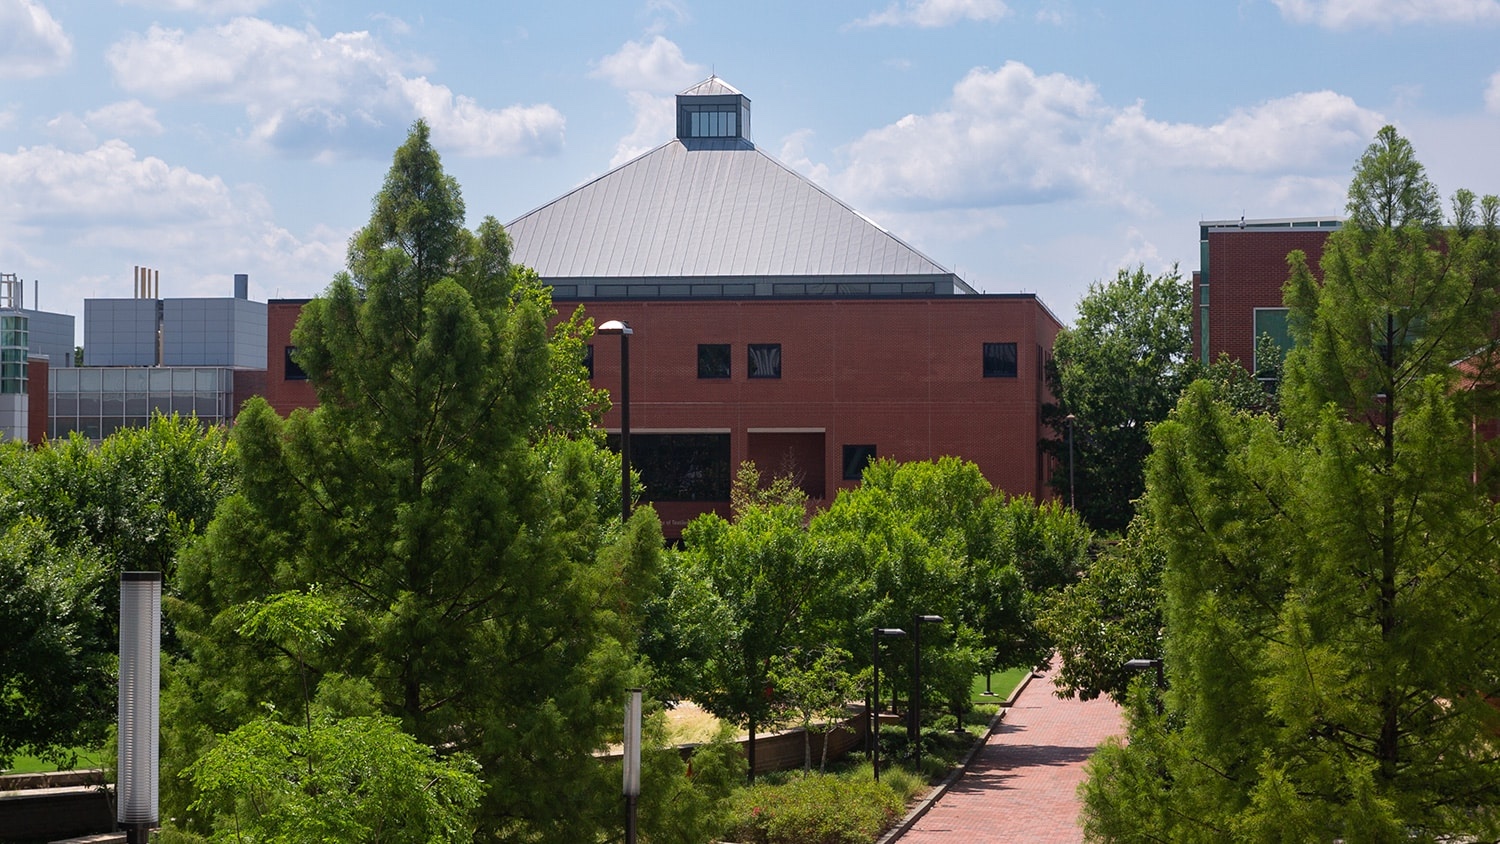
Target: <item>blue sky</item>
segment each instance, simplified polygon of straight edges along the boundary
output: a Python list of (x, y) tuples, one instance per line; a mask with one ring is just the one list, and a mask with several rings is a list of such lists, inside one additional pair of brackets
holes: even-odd
[(715, 72), (753, 99), (753, 141), (985, 292), (1033, 291), (1066, 321), (1089, 285), (1125, 266), (1196, 269), (1199, 220), (1341, 215), (1350, 168), (1381, 124), (1394, 123), (1413, 143), (1441, 192), (1500, 193), (1500, 0), (1287, 0), (1107, 2), (1072, 0), (761, 0), (757, 2), (436, 3), (297, 0), (0, 0), (0, 270), (38, 283), (41, 308), (81, 315), (84, 297), (130, 297), (133, 265), (157, 268), (163, 296), (228, 296), (234, 272), (249, 272), (253, 299), (316, 296), (343, 264), (346, 239), (365, 221), (393, 151), (415, 118), (426, 118), (446, 167), (463, 186), (471, 226), (488, 214), (507, 222), (671, 137), (671, 95)]

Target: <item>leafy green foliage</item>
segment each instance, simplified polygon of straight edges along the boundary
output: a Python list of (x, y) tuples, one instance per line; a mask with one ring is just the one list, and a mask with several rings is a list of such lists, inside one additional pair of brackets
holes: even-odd
[(771, 683), (772, 659), (809, 642), (808, 622), (819, 591), (829, 588), (822, 557), (813, 550), (804, 523), (804, 509), (798, 504), (746, 505), (732, 523), (710, 513), (693, 520), (684, 531), (684, 551), (673, 556), (673, 623), (685, 631), (684, 639), (691, 642), (696, 675), (692, 680), (692, 699), (722, 720), (747, 727), (750, 733), (750, 761), (754, 766), (754, 736), (758, 727), (769, 724), (776, 715), (774, 690)]
[[(576, 316), (549, 335), (550, 300), (532, 272), (511, 266), (509, 237), (492, 218), (466, 231), (462, 199), (419, 122), (398, 151), (367, 225), (350, 242), (348, 270), (306, 307), (292, 338), (321, 404), (281, 420), (264, 401), (248, 402), (233, 432), (243, 484), (179, 565), (180, 599), (169, 604), (187, 653), (170, 665), (164, 702), (168, 772), (181, 772), (223, 736), (254, 720), (264, 703), (289, 712), (342, 676), (368, 680), (370, 705), (422, 745), (477, 760), (486, 782), (478, 834), (541, 842), (589, 840), (612, 815), (617, 792), (594, 756), (620, 729), (618, 704), (631, 677), (642, 602), (657, 590), (660, 526), (648, 507), (621, 526), (613, 472), (592, 426), (600, 400), (580, 374), (586, 323)], [(182, 787), (163, 794), (169, 810), (201, 829), (209, 820), (188, 810), (200, 796)], [(304, 625), (306, 609), (331, 612), (342, 625)]]
[(61, 547), (80, 540), (104, 554), (112, 571), (162, 571), (170, 578), (177, 553), (188, 541), (205, 530), (219, 501), (235, 489), (235, 467), (226, 432), (218, 427), (205, 429), (192, 419), (156, 415), (145, 428), (123, 428), (95, 446), (78, 433), (65, 440), (54, 440), (34, 451), (16, 449), (0, 452), (0, 522), (8, 524), (23, 516), (36, 516)]
[[(202, 428), (194, 420), (156, 416), (146, 428), (121, 430), (95, 446), (79, 435), (32, 450), (9, 444), (0, 451), (0, 600), (0, 623), (7, 632), (0, 646), (0, 763), (23, 748), (64, 767), (72, 766), (75, 747), (99, 747), (116, 717), (114, 663), (117, 652), (117, 575), (122, 570), (160, 570), (171, 574), (178, 550), (206, 527), (219, 500), (234, 487), (233, 463), (224, 431)], [(169, 628), (165, 646), (175, 647)]]
[(1490, 840), (1499, 836), (1500, 716), (1488, 700), (1500, 692), (1500, 643), (1492, 633), (1500, 605), (1500, 513), (1487, 482), (1495, 473), (1495, 446), (1473, 438), (1474, 420), (1496, 417), (1494, 317), (1500, 304), (1500, 200), (1457, 193), (1449, 225), (1441, 228), (1435, 193), (1406, 141), (1387, 126), (1362, 158), (1350, 190), (1350, 222), (1327, 240), (1319, 285), (1296, 252), (1286, 290), (1294, 346), (1286, 360), (1279, 419), (1231, 407), (1204, 381), (1190, 387), (1172, 420), (1157, 426), (1148, 479), (1151, 514), (1164, 554), (1166, 714), (1156, 717), (1132, 695), (1128, 742), (1096, 758), (1086, 801), (1090, 828), (1105, 838), (1187, 840)]
[(900, 818), (905, 807), (903, 801), (888, 785), (870, 780), (814, 774), (776, 786), (756, 785), (735, 794), (732, 811), (733, 823), (725, 838), (749, 844), (867, 844)]
[(727, 823), (731, 794), (745, 779), (745, 759), (730, 729), (726, 725), (713, 740), (696, 748), (689, 764), (685, 763), (678, 748), (664, 745), (664, 733), (658, 723), (654, 731), (648, 723), (646, 739), (654, 748), (643, 753), (641, 795), (638, 805), (640, 838), (652, 844), (698, 844), (715, 839)]
[[(1191, 336), (1192, 287), (1175, 268), (1154, 278), (1142, 266), (1131, 270), (1121, 269), (1111, 282), (1094, 282), (1078, 305), (1078, 320), (1058, 334), (1047, 376), (1057, 403), (1044, 407), (1043, 418), (1056, 437), (1042, 442), (1058, 468), (1052, 484), (1066, 499), (1071, 497), (1091, 529), (1106, 532), (1123, 532), (1132, 517), (1135, 499), (1144, 491), (1146, 460), (1150, 452), (1149, 427), (1166, 418), (1185, 387), (1196, 375)], [(1072, 424), (1074, 489), (1068, 490), (1069, 415), (1076, 417)]]
[(193, 808), (216, 818), (214, 841), (242, 842), (305, 841), (431, 844), (470, 842), (475, 828), (471, 816), (480, 799), (481, 785), (474, 762), (462, 754), (438, 759), (433, 751), (402, 732), (396, 719), (389, 717), (354, 717), (335, 720), (321, 714), (309, 727), (284, 725), (269, 717), (251, 721), (227, 735), (185, 772), (202, 795)]
[(72, 763), (72, 747), (100, 745), (109, 722), (104, 713), (114, 711), (114, 641), (103, 618), (101, 591), (110, 579), (100, 555), (84, 548), (58, 549), (38, 519), (22, 519), (11, 524), (0, 536), (0, 630), (6, 631), (0, 638), (0, 769), (6, 768), (19, 750), (28, 749), (52, 762), (68, 768)]
[[(846, 704), (858, 695), (857, 679), (847, 670), (852, 658), (848, 651), (833, 646), (819, 650), (803, 651), (793, 655), (778, 655), (773, 657), (770, 678), (784, 708), (794, 715), (793, 722), (804, 731), (804, 772), (811, 769), (811, 734), (826, 733), (839, 727), (846, 715)], [(828, 743), (825, 739), (819, 765), (820, 772), (826, 770)]]
[(1163, 623), (1162, 573), (1166, 556), (1146, 514), (1135, 517), (1125, 538), (1105, 545), (1076, 583), (1054, 596), (1039, 622), (1054, 643), (1063, 663), (1053, 679), (1059, 694), (1089, 700), (1103, 694), (1122, 704), (1133, 675), (1122, 667), (1128, 660), (1160, 658)]

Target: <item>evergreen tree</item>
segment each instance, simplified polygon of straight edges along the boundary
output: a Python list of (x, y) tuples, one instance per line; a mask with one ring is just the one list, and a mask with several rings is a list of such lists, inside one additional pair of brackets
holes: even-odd
[[(170, 614), (181, 630), (188, 657), (170, 667), (167, 688), (168, 759), (163, 784), (185, 786), (175, 774), (268, 703), (288, 713), (326, 678), (343, 675), (369, 681), (381, 714), (396, 718), (402, 731), (441, 754), (466, 753), (480, 764), (485, 787), (480, 834), (520, 841), (591, 841), (618, 792), (592, 754), (617, 734), (641, 600), (653, 589), (661, 536), (654, 514), (644, 507), (624, 526), (609, 518), (619, 504), (608, 492), (613, 474), (589, 425), (597, 418), (598, 401), (582, 375), (578, 319), (549, 339), (550, 301), (532, 273), (510, 265), (508, 236), (492, 218), (466, 231), (462, 199), (419, 122), (398, 151), (367, 225), (350, 241), (348, 270), (306, 308), (293, 336), (297, 358), (318, 393), (319, 407), (281, 420), (263, 401), (249, 403), (234, 430), (243, 479), (240, 493), (223, 503), (206, 538), (184, 558)], [(237, 635), (240, 608), (276, 594), (315, 590), (347, 620), (335, 634), (295, 655), (273, 643)], [(193, 795), (178, 790), (166, 799), (182, 818)]]
[(1109, 747), (1092, 762), (1086, 801), (1090, 832), (1108, 840), (1494, 840), (1500, 833), (1500, 718), (1487, 700), (1500, 690), (1500, 513), (1491, 494), (1495, 448), (1473, 436), (1477, 421), (1495, 417), (1496, 313), (1500, 306), (1500, 201), (1459, 191), (1445, 226), (1435, 191), (1405, 140), (1387, 126), (1361, 158), (1349, 194), (1349, 221), (1328, 239), (1321, 286), (1294, 252), (1286, 294), (1294, 345), (1286, 361), (1279, 421), (1217, 402), (1208, 383), (1193, 385), (1171, 421), (1157, 428), (1149, 476), (1151, 511), (1165, 546), (1166, 665), (1170, 684), (1164, 717), (1136, 700), (1130, 711), (1130, 743)]

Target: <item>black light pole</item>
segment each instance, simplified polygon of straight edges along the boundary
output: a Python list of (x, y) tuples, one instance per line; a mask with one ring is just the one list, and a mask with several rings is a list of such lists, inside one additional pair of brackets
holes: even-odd
[(621, 343), (621, 436), (620, 440), (622, 468), (621, 493), (622, 530), (631, 513), (631, 492), (630, 471), (631, 463), (630, 440), (630, 393), (629, 338), (634, 332), (628, 324), (617, 320), (610, 320), (597, 327), (597, 333), (608, 335), (619, 334)]
[(907, 726), (908, 740), (913, 749), (914, 767), (920, 775), (920, 725), (922, 697), (921, 676), (921, 640), (920, 632), (924, 623), (940, 623), (944, 620), (938, 615), (914, 614), (912, 619), (913, 663), (911, 689), (908, 706), (908, 722)]
[(1068, 424), (1068, 467), (1069, 489), (1069, 503), (1070, 509), (1076, 510), (1076, 502), (1074, 468), (1074, 428), (1076, 420), (1075, 415), (1070, 413), (1065, 417)]
[(879, 684), (879, 670), (880, 638), (885, 637), (905, 637), (907, 632), (899, 628), (883, 628), (875, 627), (872, 634), (873, 702), (870, 710), (873, 757), (872, 764), (875, 782), (879, 781), (880, 758), (879, 753), (879, 713), (880, 707)]

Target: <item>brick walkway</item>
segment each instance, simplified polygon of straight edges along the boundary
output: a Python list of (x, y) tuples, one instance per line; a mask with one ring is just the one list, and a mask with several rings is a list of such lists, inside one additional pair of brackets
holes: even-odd
[(1086, 703), (1056, 698), (1050, 675), (1033, 678), (970, 765), (968, 770), (908, 832), (899, 838), (899, 844), (1003, 844), (1010, 841), (1043, 844), (1082, 842), (1082, 832), (1077, 822), (1080, 806), (1075, 790), (1084, 779), (1083, 764), (1105, 738), (1124, 732), (1120, 708), (1104, 697)]

